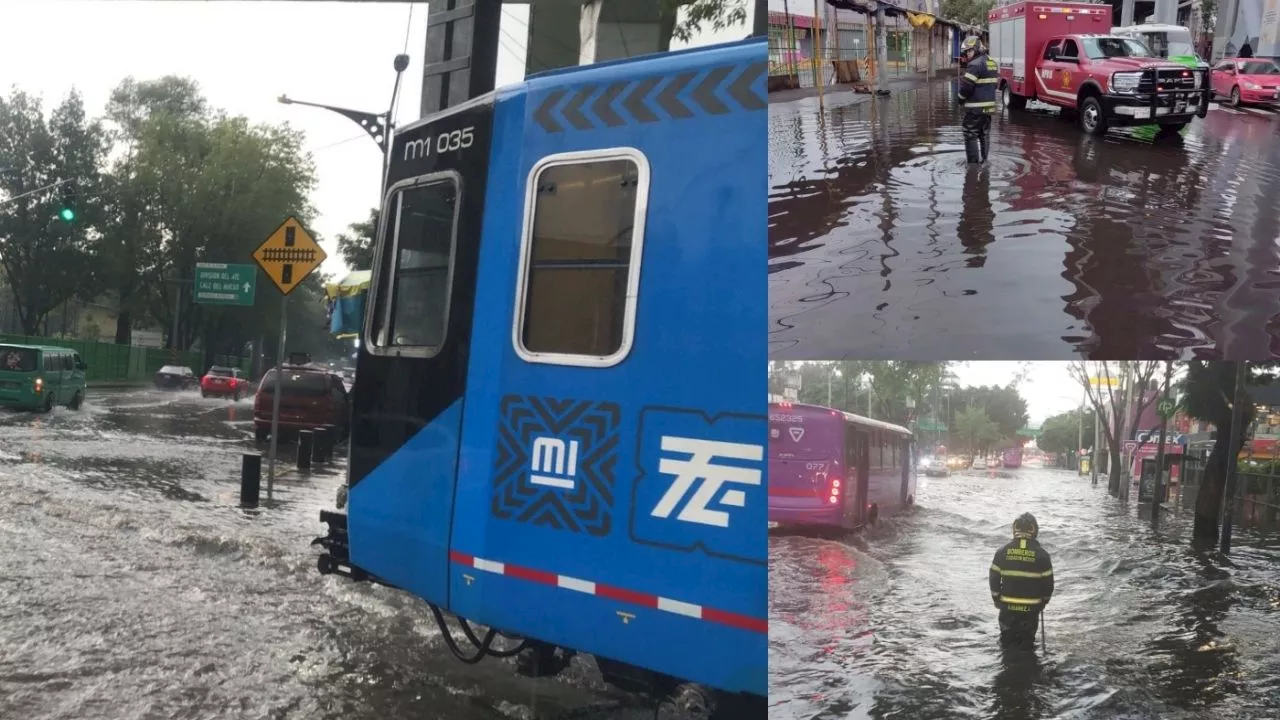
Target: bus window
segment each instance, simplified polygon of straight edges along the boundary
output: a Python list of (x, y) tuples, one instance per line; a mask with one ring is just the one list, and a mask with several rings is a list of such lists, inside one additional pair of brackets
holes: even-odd
[(531, 219), (527, 219), (517, 309), (517, 351), (526, 361), (603, 367), (620, 362), (630, 349), (633, 333), (649, 169), (643, 156), (633, 151), (615, 150), (543, 160), (546, 165), (534, 171), (529, 187), (534, 194)]
[(443, 344), (447, 327), (449, 288), (451, 281), (455, 240), (458, 187), (454, 178), (450, 177), (408, 187), (399, 192), (392, 203), (394, 222), (390, 245), (391, 261), (387, 269), (389, 282), (381, 283), (390, 292), (390, 310), (375, 313), (372, 337), (378, 346), (424, 348), (433, 355)]

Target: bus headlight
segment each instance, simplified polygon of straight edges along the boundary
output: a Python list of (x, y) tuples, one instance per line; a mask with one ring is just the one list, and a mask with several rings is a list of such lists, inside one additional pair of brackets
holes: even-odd
[(1111, 91), (1115, 93), (1130, 94), (1136, 93), (1142, 76), (1142, 72), (1117, 72), (1112, 75), (1110, 86)]

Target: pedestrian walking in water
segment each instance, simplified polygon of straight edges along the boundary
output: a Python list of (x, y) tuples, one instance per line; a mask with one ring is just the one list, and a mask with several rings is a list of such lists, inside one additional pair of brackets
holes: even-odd
[(977, 36), (969, 36), (962, 42), (960, 59), (966, 64), (966, 71), (959, 82), (958, 99), (964, 110), (963, 129), (968, 163), (978, 164), (985, 162), (988, 156), (991, 116), (996, 106), (996, 90), (999, 79), (997, 64), (988, 57), (986, 49)]
[(1003, 647), (1034, 651), (1035, 639), (1041, 614), (1054, 592), (1054, 579), (1050, 554), (1037, 542), (1038, 524), (1033, 515), (1025, 512), (1013, 522), (1013, 539), (996, 552), (989, 573), (989, 583), (993, 601), (999, 612), (1000, 641)]

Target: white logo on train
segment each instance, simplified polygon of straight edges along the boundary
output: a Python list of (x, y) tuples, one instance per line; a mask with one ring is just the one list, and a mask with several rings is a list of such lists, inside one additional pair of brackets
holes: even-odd
[[(675, 517), (681, 521), (725, 528), (730, 526), (730, 513), (709, 507), (726, 483), (754, 486), (762, 485), (762, 469), (715, 463), (716, 459), (759, 462), (764, 458), (764, 449), (761, 445), (737, 443), (671, 436), (662, 436), (661, 449), (663, 453), (681, 453), (689, 458), (661, 457), (658, 468), (660, 473), (676, 477), (650, 514), (654, 517), (667, 518), (688, 497), (688, 501)], [(739, 489), (728, 489), (718, 501), (722, 506), (745, 508), (746, 493)]]
[(567, 442), (558, 438), (541, 436), (534, 439), (531, 452), (531, 468), (530, 482), (534, 484), (569, 490), (573, 490), (575, 486), (578, 457), (579, 442), (575, 440)]
[(795, 442), (800, 442), (806, 432), (804, 428), (793, 427), (789, 429), (789, 433), (794, 443)]

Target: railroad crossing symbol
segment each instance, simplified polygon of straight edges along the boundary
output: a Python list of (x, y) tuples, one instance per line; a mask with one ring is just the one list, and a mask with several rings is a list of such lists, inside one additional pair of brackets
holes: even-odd
[(1176, 405), (1173, 399), (1169, 398), (1163, 398), (1158, 401), (1157, 408), (1158, 414), (1163, 418), (1167, 419), (1173, 415)]
[(328, 257), (324, 251), (295, 217), (290, 216), (253, 253), (254, 259), (283, 295), (288, 295)]

